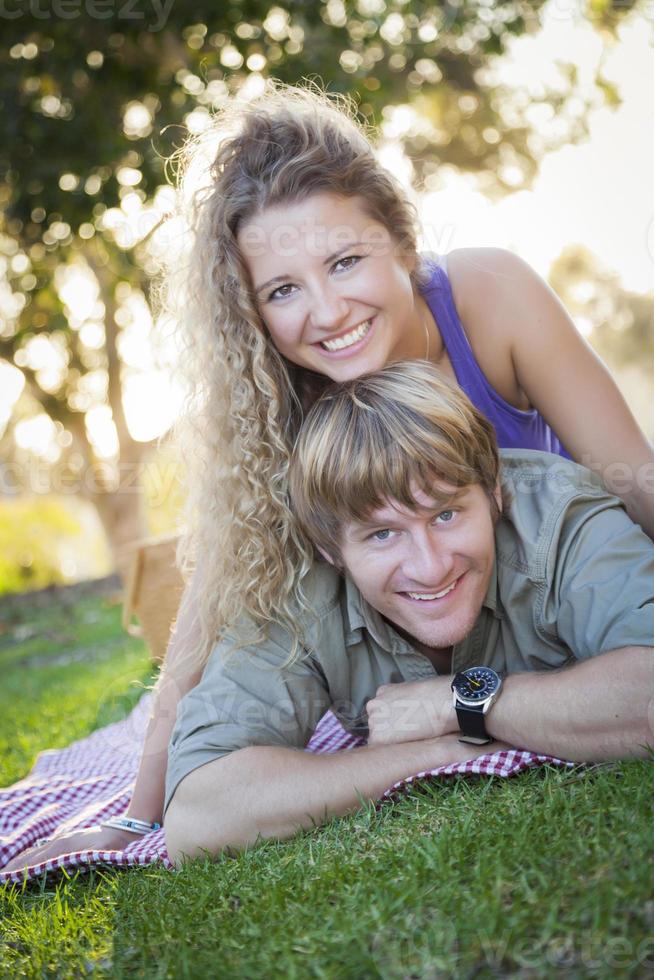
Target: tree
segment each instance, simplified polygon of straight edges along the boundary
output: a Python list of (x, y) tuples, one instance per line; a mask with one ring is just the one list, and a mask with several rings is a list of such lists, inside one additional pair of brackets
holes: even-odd
[(550, 283), (600, 355), (616, 370), (636, 366), (651, 376), (654, 371), (654, 292), (644, 295), (630, 292), (622, 286), (618, 275), (603, 267), (595, 255), (583, 246), (575, 245), (565, 249), (553, 264), (550, 273)]
[(654, 414), (651, 401), (651, 379), (654, 374), (654, 291), (644, 295), (630, 292), (622, 286), (618, 275), (603, 267), (595, 255), (583, 246), (575, 245), (565, 249), (552, 265), (550, 272), (550, 283), (594, 348), (610, 368), (645, 431), (654, 437)]
[[(374, 123), (382, 122), (389, 106), (410, 102), (417, 111), (401, 134), (422, 178), (437, 180), (440, 162), (484, 173), (498, 189), (530, 180), (538, 154), (552, 146), (528, 124), (525, 103), (500, 88), (492, 66), (511, 38), (536, 27), (542, 2), (449, 0), (437, 6), (416, 0), (325, 0), (311, 4), (292, 0), (272, 6), (253, 0), (235, 0), (218, 6), (182, 0), (122, 3), (117, 0), (54, 0), (39, 4), (3, 6), (3, 47), (0, 56), (0, 199), (3, 209), (0, 250), (5, 255), (5, 314), (0, 325), (0, 357), (22, 370), (30, 411), (43, 411), (61, 427), (65, 466), (97, 467), (100, 461), (87, 426), (91, 381), (95, 382), (95, 400), (108, 406), (116, 435), (116, 452), (105, 464), (106, 479), (88, 493), (98, 507), (119, 567), (125, 544), (145, 531), (141, 498), (128, 491), (122, 473), (132, 480), (150, 446), (131, 436), (124, 413), (123, 383), (126, 369), (120, 355), (124, 317), (123, 288), (147, 296), (150, 268), (145, 241), (164, 210), (156, 194), (165, 182), (165, 159), (189, 131), (201, 130), (212, 107), (235, 91), (267, 74), (289, 82), (316, 75), (333, 90), (355, 95), (361, 114)], [(76, 264), (92, 271), (100, 294), (94, 324), (105, 333), (101, 345), (87, 343), (89, 332), (76, 326), (57, 286), (57, 273)], [(607, 30), (631, 3), (594, 0), (592, 7), (597, 24)], [(570, 98), (578, 98), (574, 68), (569, 66), (566, 92), (541, 92), (539, 98), (559, 112)], [(62, 365), (58, 378), (43, 371), (35, 354), (46, 344)], [(556, 142), (577, 138), (584, 129), (578, 112)], [(599, 79), (594, 98), (612, 98), (612, 90)]]

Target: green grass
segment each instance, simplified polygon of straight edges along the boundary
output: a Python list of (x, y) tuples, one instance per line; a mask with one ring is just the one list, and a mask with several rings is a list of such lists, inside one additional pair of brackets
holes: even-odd
[[(650, 762), (633, 762), (583, 773), (541, 769), (508, 781), (483, 779), (423, 786), (398, 803), (361, 811), (283, 844), (271, 843), (216, 864), (199, 860), (175, 874), (156, 868), (92, 872), (5, 889), (0, 895), (0, 977), (125, 977), (380, 978), (579, 977), (654, 976), (653, 811), (654, 767)], [(122, 636), (117, 608), (98, 598), (82, 600), (70, 610), (20, 610), (41, 635), (14, 642), (9, 632), (0, 639), (0, 782), (7, 783), (26, 773), (38, 749), (62, 745), (121, 715), (136, 699), (149, 676), (148, 659), (138, 641)], [(89, 654), (67, 663), (62, 658), (87, 649)]]

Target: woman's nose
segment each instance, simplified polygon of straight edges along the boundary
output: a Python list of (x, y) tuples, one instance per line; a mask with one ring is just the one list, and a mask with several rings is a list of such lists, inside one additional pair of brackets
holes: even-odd
[(317, 287), (311, 291), (310, 300), (310, 315), (313, 325), (319, 328), (332, 331), (346, 325), (349, 308), (347, 301), (339, 295), (337, 290), (328, 283)]

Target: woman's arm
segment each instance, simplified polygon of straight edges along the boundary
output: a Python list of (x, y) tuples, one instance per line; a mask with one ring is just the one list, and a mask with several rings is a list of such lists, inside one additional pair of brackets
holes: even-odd
[(575, 460), (599, 474), (611, 491), (623, 499), (631, 516), (654, 540), (654, 450), (637, 423), (607, 368), (584, 340), (555, 294), (527, 264), (511, 253), (498, 249), (463, 249), (448, 255), (448, 268), (457, 309), (480, 366), (499, 393), (518, 407), (533, 406), (543, 415)]
[[(165, 779), (170, 735), (175, 722), (177, 706), (182, 696), (199, 682), (202, 670), (189, 669), (186, 654), (199, 640), (198, 600), (199, 578), (196, 574), (183, 594), (177, 619), (169, 644), (164, 665), (154, 690), (151, 716), (147, 730), (138, 773), (131, 802), (126, 812), (130, 816), (151, 822), (162, 822)], [(44, 844), (30, 848), (12, 859), (1, 871), (14, 871), (71, 853), (86, 850), (121, 850), (136, 839), (135, 835), (127, 831), (99, 826), (52, 838)]]
[(177, 707), (182, 697), (198, 683), (203, 669), (190, 669), (187, 662), (187, 652), (199, 642), (200, 632), (198, 613), (198, 577), (196, 574), (183, 594), (178, 615), (167, 650), (165, 660), (153, 693), (152, 712), (146, 733), (142, 755), (131, 801), (126, 812), (128, 816), (151, 822), (161, 822), (163, 815), (164, 787), (168, 755), (168, 745), (176, 717)]

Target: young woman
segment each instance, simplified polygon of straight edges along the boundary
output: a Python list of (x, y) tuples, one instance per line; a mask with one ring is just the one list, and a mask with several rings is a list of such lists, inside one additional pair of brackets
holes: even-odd
[[(566, 454), (600, 473), (650, 535), (654, 536), (654, 454), (606, 369), (582, 339), (554, 294), (521, 260), (499, 249), (460, 249), (439, 260), (418, 254), (415, 211), (391, 175), (378, 164), (369, 142), (346, 108), (319, 92), (270, 84), (263, 96), (249, 103), (234, 102), (218, 113), (213, 128), (190, 146), (186, 174), (194, 179), (211, 143), (216, 143), (202, 188), (183, 185), (191, 244), (189, 262), (172, 261), (164, 299), (183, 340), (179, 367), (191, 384), (185, 440), (190, 471), (190, 530), (185, 541), (184, 566), (190, 578), (160, 680), (129, 815), (145, 821), (160, 821), (168, 741), (179, 698), (196, 683), (218, 632), (244, 617), (260, 631), (272, 619), (293, 630), (294, 610), (302, 599), (301, 582), (314, 557), (287, 509), (288, 461), (303, 412), (328, 380), (346, 380), (403, 358), (427, 358), (461, 386), (495, 426), (500, 446), (525, 447)], [(81, 849), (123, 848), (134, 837), (127, 831), (100, 827), (54, 840), (12, 862), (13, 867)]]

